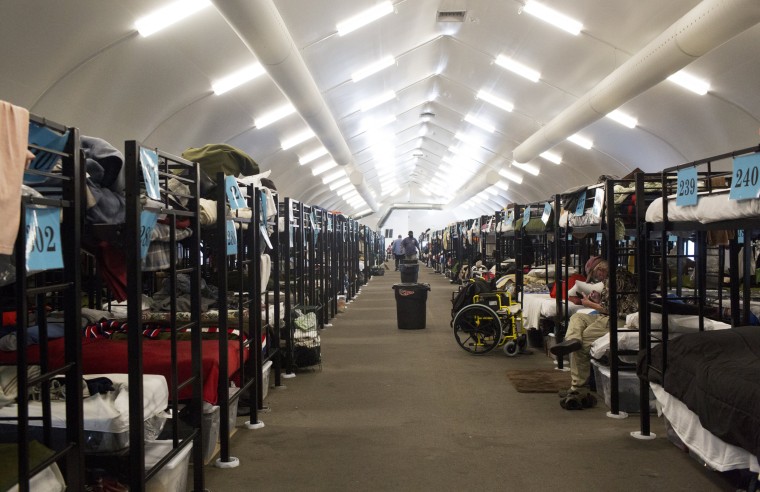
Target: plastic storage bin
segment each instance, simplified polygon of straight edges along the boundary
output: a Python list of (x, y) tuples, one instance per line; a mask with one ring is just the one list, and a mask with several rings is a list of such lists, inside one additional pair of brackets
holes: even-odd
[[(618, 371), (619, 405), (619, 410), (628, 413), (640, 413), (639, 395), (640, 380), (634, 371)], [(611, 393), (610, 368), (602, 365), (593, 359), (591, 362), (594, 373), (597, 394), (603, 398), (607, 406), (611, 409)], [(649, 409), (650, 413), (656, 412), (655, 402), (655, 398), (650, 388), (649, 393)]]
[(393, 284), (395, 293), (397, 312), (397, 321), (398, 329), (416, 330), (425, 328), (426, 322), (426, 305), (427, 295), (430, 288), (429, 284), (411, 283)]
[(268, 392), (270, 384), (270, 377), (272, 365), (272, 361), (270, 360), (265, 363), (262, 368), (262, 386), (263, 390), (262, 395), (262, 399), (264, 399), (268, 396)]
[(202, 423), (203, 455), (204, 463), (207, 463), (216, 453), (220, 430), (220, 406), (212, 406), (204, 403), (204, 412), (202, 418)]
[(402, 259), (399, 265), (399, 269), (402, 283), (415, 283), (418, 281), (419, 265), (418, 260)]
[[(170, 461), (152, 478), (146, 483), (146, 492), (185, 492), (187, 489), (188, 468), (192, 446), (191, 444), (182, 449), (182, 451)], [(172, 440), (160, 441), (145, 441), (145, 456), (146, 470), (149, 470), (172, 449)]]

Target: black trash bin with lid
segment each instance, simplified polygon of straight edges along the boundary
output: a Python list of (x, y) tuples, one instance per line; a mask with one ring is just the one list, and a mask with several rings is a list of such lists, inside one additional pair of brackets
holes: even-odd
[(401, 283), (392, 285), (395, 293), (397, 312), (397, 321), (398, 329), (413, 330), (424, 329), (426, 324), (426, 305), (427, 295), (430, 288), (430, 284), (410, 283)]
[(399, 267), (401, 278), (401, 283), (416, 283), (418, 280), (419, 267), (419, 263), (417, 259), (402, 259), (400, 262)]

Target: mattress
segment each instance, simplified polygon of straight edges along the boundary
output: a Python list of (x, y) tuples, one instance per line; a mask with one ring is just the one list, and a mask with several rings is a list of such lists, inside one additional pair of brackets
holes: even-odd
[(756, 473), (760, 473), (760, 466), (758, 458), (743, 448), (727, 443), (708, 431), (701, 425), (699, 417), (682, 402), (666, 391), (658, 384), (650, 383), (651, 388), (657, 400), (659, 408), (676, 434), (689, 448), (693, 452), (712, 469), (722, 472), (737, 469), (748, 469)]
[[(700, 194), (697, 205), (681, 207), (676, 205), (675, 197), (668, 198), (668, 220), (672, 222), (698, 222), (704, 224), (728, 220), (751, 218), (760, 216), (760, 199), (740, 200), (729, 200), (729, 193), (718, 193), (710, 195)], [(662, 212), (662, 197), (656, 199), (648, 206), (645, 217), (646, 222), (663, 222)]]
[[(96, 394), (83, 399), (83, 406), (85, 443), (84, 448), (86, 452), (111, 452), (126, 448), (129, 444), (129, 395), (127, 374), (88, 374), (83, 379), (93, 379), (102, 376), (113, 381), (115, 390), (104, 394)], [(167, 407), (169, 394), (166, 378), (158, 375), (143, 375), (143, 416), (146, 439), (155, 439), (162, 430), (166, 417), (164, 411)], [(66, 429), (66, 405), (64, 400), (53, 400), (51, 404), (51, 424), (54, 429)], [(42, 413), (42, 402), (32, 401), (29, 404), (29, 417), (40, 417)], [(0, 417), (16, 417), (18, 409), (14, 406), (0, 409)], [(42, 420), (29, 420), (29, 426), (40, 427)], [(3, 425), (15, 425), (12, 420)]]
[[(547, 294), (532, 293), (524, 295), (522, 301), (523, 313), (523, 322), (525, 329), (534, 328), (538, 328), (540, 319), (553, 317), (557, 314), (556, 303), (556, 299)], [(568, 311), (571, 315), (583, 309), (589, 310), (581, 305), (576, 305), (570, 302), (568, 305)]]

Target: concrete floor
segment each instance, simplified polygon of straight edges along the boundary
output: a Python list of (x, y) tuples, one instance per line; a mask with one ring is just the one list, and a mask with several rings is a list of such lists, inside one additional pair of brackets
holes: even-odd
[(266, 404), (272, 410), (259, 416), (266, 426), (259, 430), (239, 429), (232, 439), (232, 455), (240, 459), (240, 468), (222, 470), (207, 466), (206, 485), (211, 491), (251, 490), (284, 491), (496, 491), (591, 490), (724, 491), (734, 490), (721, 475), (707, 470), (666, 440), (662, 420), (654, 417), (652, 427), (658, 438), (641, 442), (629, 436), (640, 425), (635, 414), (621, 421), (606, 417), (606, 406), (571, 412), (560, 409), (557, 395), (517, 393), (505, 375), (508, 369), (553, 368), (553, 362), (542, 352), (508, 358), (500, 349), (481, 357), (466, 353), (457, 345), (450, 328), (450, 298), (457, 285), (421, 266), (419, 281), (432, 285), (426, 305), (427, 324), (424, 330), (397, 330), (396, 305), (392, 284), (401, 281), (392, 266), (385, 276), (372, 278), (352, 304), (321, 332), (322, 364), (317, 370), (301, 372), (293, 379), (283, 379), (286, 388), (270, 389)]

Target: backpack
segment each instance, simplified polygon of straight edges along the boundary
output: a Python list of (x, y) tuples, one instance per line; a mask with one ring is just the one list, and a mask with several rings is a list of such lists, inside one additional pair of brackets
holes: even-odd
[(481, 293), (492, 291), (491, 283), (481, 278), (475, 278), (464, 284), (452, 298), (452, 320), (462, 308), (472, 303), (474, 296)]

